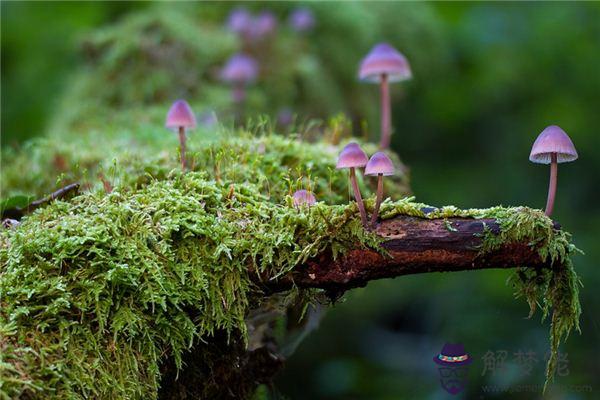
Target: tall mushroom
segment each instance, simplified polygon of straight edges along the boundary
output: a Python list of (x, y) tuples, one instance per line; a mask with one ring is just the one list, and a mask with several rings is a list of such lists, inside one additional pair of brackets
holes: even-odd
[(378, 179), (376, 198), (376, 203), (371, 218), (371, 226), (374, 227), (378, 217), (379, 210), (383, 197), (383, 176), (393, 175), (395, 173), (393, 163), (385, 153), (381, 152), (376, 152), (369, 160), (365, 168), (365, 175), (377, 175)]
[(242, 110), (242, 106), (246, 96), (246, 86), (254, 81), (258, 74), (258, 64), (252, 57), (239, 53), (232, 56), (221, 71), (221, 79), (225, 82), (231, 84), (233, 88), (233, 100), (237, 107), (238, 107), (237, 114), (238, 119), (241, 118)]
[(342, 169), (349, 168), (349, 175), (354, 194), (359, 210), (362, 223), (365, 228), (367, 227), (367, 218), (364, 205), (356, 177), (355, 168), (363, 167), (367, 164), (368, 160), (367, 156), (357, 143), (352, 142), (345, 146), (340, 153), (336, 166), (336, 169)]
[(189, 104), (184, 100), (177, 100), (172, 105), (167, 114), (165, 125), (166, 128), (177, 131), (179, 135), (181, 164), (184, 171), (186, 170), (186, 130), (194, 129), (196, 126), (196, 118)]
[(548, 217), (552, 214), (555, 198), (557, 183), (557, 175), (558, 163), (570, 162), (575, 160), (579, 157), (573, 143), (567, 134), (559, 126), (553, 125), (544, 129), (539, 135), (533, 144), (529, 159), (530, 161), (535, 163), (550, 164), (550, 177), (548, 195), (545, 213)]
[(381, 149), (385, 149), (389, 147), (391, 138), (391, 108), (389, 90), (389, 83), (403, 81), (411, 78), (412, 74), (410, 66), (406, 58), (392, 46), (386, 43), (380, 43), (375, 46), (362, 61), (359, 70), (359, 78), (364, 81), (368, 82), (379, 83), (381, 92), (381, 136), (380, 145)]

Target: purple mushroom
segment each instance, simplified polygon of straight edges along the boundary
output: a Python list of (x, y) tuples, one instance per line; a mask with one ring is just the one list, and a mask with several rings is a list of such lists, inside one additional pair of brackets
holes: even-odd
[(359, 168), (363, 167), (367, 164), (368, 160), (367, 156), (357, 143), (352, 142), (345, 146), (340, 153), (338, 159), (336, 166), (336, 169), (342, 169), (349, 168), (349, 176), (359, 211), (362, 223), (365, 228), (367, 227), (367, 218), (364, 205), (356, 177), (355, 168)]
[(257, 17), (253, 19), (252, 24), (251, 35), (253, 39), (261, 39), (274, 33), (277, 27), (277, 20), (275, 16), (272, 12), (268, 11), (262, 11)]
[(557, 182), (557, 164), (561, 163), (574, 161), (579, 157), (573, 143), (567, 134), (559, 126), (553, 125), (544, 129), (539, 135), (533, 144), (529, 159), (530, 161), (535, 163), (550, 164), (550, 178), (548, 195), (545, 213), (549, 217), (552, 213), (554, 205)]
[(251, 14), (244, 8), (236, 8), (230, 12), (226, 25), (229, 30), (239, 35), (243, 36), (247, 34), (252, 28), (253, 20)]
[(389, 90), (389, 83), (410, 79), (412, 75), (409, 63), (403, 55), (390, 45), (386, 43), (381, 43), (376, 45), (362, 61), (359, 70), (359, 78), (364, 81), (370, 82), (379, 83), (381, 88), (381, 136), (380, 147), (384, 149), (388, 148), (391, 140), (391, 108)]
[(308, 8), (297, 8), (292, 11), (289, 17), (289, 24), (293, 30), (301, 33), (303, 32), (307, 32), (313, 29), (315, 25), (315, 20), (313, 12)]
[(239, 53), (232, 56), (221, 71), (221, 79), (237, 88), (241, 89), (242, 96), (234, 97), (234, 101), (239, 102), (243, 101), (245, 97), (245, 92), (244, 90), (245, 86), (256, 80), (258, 73), (258, 64), (251, 56)]
[(302, 206), (306, 206), (310, 207), (316, 203), (316, 199), (314, 195), (310, 192), (306, 190), (299, 190), (294, 193), (293, 198), (293, 203), (295, 207), (299, 208)]
[(393, 175), (395, 172), (394, 167), (392, 162), (386, 154), (382, 152), (376, 152), (370, 159), (366, 165), (365, 170), (365, 175), (377, 175), (378, 179), (375, 207), (371, 217), (371, 225), (374, 227), (377, 220), (380, 207), (383, 197), (383, 176)]
[(221, 79), (226, 82), (232, 85), (233, 102), (238, 106), (238, 118), (242, 116), (241, 108), (246, 96), (246, 86), (256, 80), (258, 73), (258, 64), (253, 58), (244, 54), (239, 53), (232, 56), (221, 71)]
[(177, 131), (179, 135), (181, 164), (184, 171), (186, 170), (186, 130), (194, 129), (196, 126), (196, 118), (189, 104), (184, 100), (177, 100), (172, 105), (167, 114), (165, 125), (166, 128)]
[(285, 107), (287, 108), (282, 108), (277, 115), (277, 124), (281, 127), (287, 127), (291, 125), (294, 121), (294, 115), (293, 111), (289, 108)]

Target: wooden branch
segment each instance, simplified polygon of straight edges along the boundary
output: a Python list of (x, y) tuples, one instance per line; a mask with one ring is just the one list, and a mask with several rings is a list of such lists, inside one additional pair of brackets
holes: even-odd
[[(540, 258), (536, 248), (532, 247), (527, 242), (507, 244), (485, 255), (479, 254), (485, 227), (494, 234), (498, 234), (500, 230), (498, 222), (493, 219), (475, 219), (463, 218), (429, 219), (404, 216), (400, 216), (381, 222), (374, 231), (385, 240), (382, 245), (389, 255), (370, 249), (355, 249), (334, 261), (331, 254), (322, 254), (318, 257), (297, 268), (290, 274), (275, 282), (266, 283), (267, 289), (275, 292), (289, 289), (293, 284), (302, 288), (319, 288), (337, 292), (342, 292), (352, 288), (365, 286), (371, 280), (421, 273), (520, 267), (543, 268), (551, 268), (560, 267)], [(559, 225), (555, 223), (555, 229), (560, 229)]]
[(66, 198), (72, 194), (77, 194), (80, 187), (80, 183), (72, 183), (55, 191), (44, 198), (33, 201), (28, 205), (24, 207), (17, 207), (4, 210), (2, 214), (2, 219), (9, 219), (20, 220), (25, 215), (32, 212), (39, 207), (58, 199)]

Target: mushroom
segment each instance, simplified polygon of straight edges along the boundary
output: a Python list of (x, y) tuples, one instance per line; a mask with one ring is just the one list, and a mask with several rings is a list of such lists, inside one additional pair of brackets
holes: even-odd
[(238, 105), (238, 117), (241, 117), (241, 107), (246, 95), (245, 87), (247, 85), (255, 80), (258, 74), (258, 64), (252, 57), (239, 53), (232, 56), (221, 71), (221, 79), (233, 86), (233, 102)]
[(295, 207), (299, 208), (302, 206), (306, 206), (310, 207), (316, 203), (316, 199), (314, 195), (310, 192), (306, 190), (299, 190), (294, 193), (293, 198), (293, 203)]
[(533, 144), (529, 159), (530, 161), (535, 163), (550, 164), (550, 178), (548, 195), (545, 213), (548, 217), (551, 215), (553, 210), (557, 183), (557, 175), (558, 163), (570, 162), (577, 159), (578, 155), (573, 143), (567, 134), (559, 126), (553, 125), (544, 129), (539, 135)]
[(252, 39), (259, 40), (267, 36), (272, 35), (276, 31), (277, 27), (277, 20), (275, 16), (272, 12), (268, 11), (262, 11), (252, 22), (252, 26), (251, 33)]
[(227, 23), (227, 27), (230, 31), (242, 36), (246, 35), (250, 31), (252, 24), (252, 17), (246, 8), (241, 7), (236, 9), (232, 10), (228, 17)]
[(410, 66), (406, 58), (392, 46), (386, 43), (381, 43), (376, 45), (362, 61), (359, 70), (359, 78), (364, 81), (368, 82), (379, 83), (381, 90), (381, 137), (380, 146), (383, 150), (389, 147), (391, 138), (391, 108), (388, 82), (396, 82), (406, 80), (411, 78), (412, 74)]
[(167, 113), (165, 127), (172, 130), (178, 131), (180, 144), (180, 153), (182, 169), (185, 171), (186, 167), (186, 130), (194, 129), (196, 126), (196, 118), (189, 104), (184, 100), (176, 100)]
[(336, 165), (336, 169), (342, 169), (349, 168), (349, 176), (355, 197), (359, 210), (362, 223), (365, 228), (367, 227), (367, 218), (365, 209), (356, 177), (355, 168), (363, 167), (367, 164), (368, 160), (367, 156), (357, 143), (351, 142), (343, 148), (339, 155), (339, 157)]
[(374, 227), (378, 217), (379, 210), (383, 196), (383, 176), (393, 175), (395, 173), (393, 164), (389, 157), (384, 152), (376, 152), (369, 160), (365, 168), (365, 175), (377, 175), (378, 179), (376, 198), (376, 203), (371, 218), (371, 226)]
[(307, 32), (313, 29), (315, 25), (315, 18), (312, 11), (308, 8), (301, 7), (293, 10), (289, 17), (289, 24), (293, 30), (300, 33)]

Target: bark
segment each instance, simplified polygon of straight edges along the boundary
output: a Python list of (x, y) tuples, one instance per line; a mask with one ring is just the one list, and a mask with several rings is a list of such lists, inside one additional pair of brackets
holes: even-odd
[[(536, 248), (525, 242), (508, 243), (493, 251), (482, 255), (480, 250), (485, 227), (495, 234), (499, 233), (499, 225), (494, 219), (449, 218), (445, 219), (429, 219), (401, 216), (380, 222), (374, 231), (384, 239), (382, 246), (388, 253), (367, 249), (355, 249), (334, 261), (331, 254), (325, 253), (297, 268), (290, 274), (275, 282), (263, 282), (267, 289), (275, 292), (289, 289), (293, 285), (303, 288), (320, 288), (336, 292), (364, 286), (371, 280), (421, 273), (520, 267), (543, 268), (559, 267), (541, 258)], [(558, 223), (554, 228), (559, 229)]]

